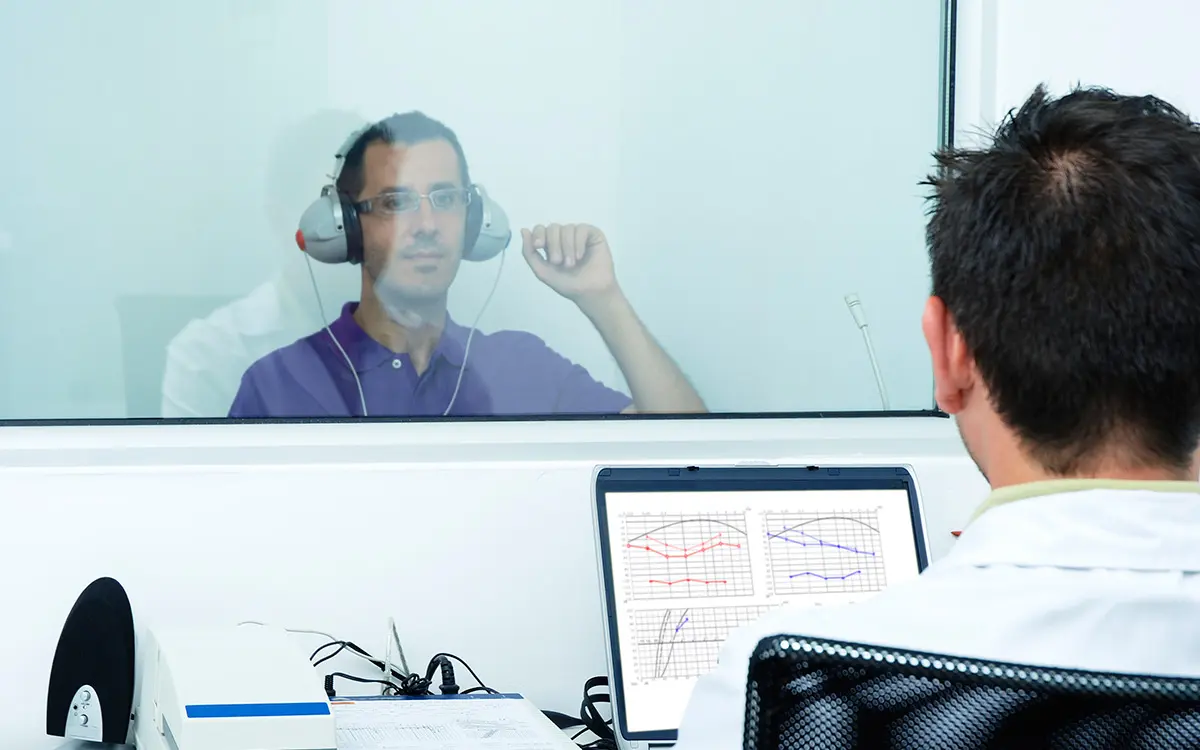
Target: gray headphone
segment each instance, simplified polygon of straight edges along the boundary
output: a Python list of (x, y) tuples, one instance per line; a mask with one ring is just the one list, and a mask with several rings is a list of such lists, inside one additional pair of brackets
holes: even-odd
[[(313, 259), (326, 263), (361, 263), (363, 258), (363, 238), (357, 203), (352, 197), (339, 192), (336, 185), (345, 163), (345, 157), (370, 125), (351, 134), (335, 155), (335, 163), (329, 184), (323, 187), (319, 197), (302, 214), (296, 236), (297, 245)], [(491, 199), (481, 185), (472, 184), (467, 187), (469, 192), (463, 250), (463, 260), (478, 262), (486, 261), (500, 254), (509, 244), (512, 234), (508, 218), (503, 209)]]

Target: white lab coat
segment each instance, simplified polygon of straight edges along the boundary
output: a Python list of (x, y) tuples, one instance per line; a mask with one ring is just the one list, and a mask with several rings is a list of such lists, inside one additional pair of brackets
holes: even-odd
[(894, 586), (867, 600), (833, 609), (816, 610), (790, 607), (774, 611), (731, 634), (722, 649), (719, 666), (697, 682), (681, 724), (677, 750), (741, 748), (748, 662), (759, 639), (776, 634), (796, 634), (993, 660), (1093, 670), (1200, 677), (1200, 493), (1179, 490), (1180, 483), (1163, 483), (1159, 489), (1088, 489), (1029, 497), (986, 509), (962, 534), (952, 551), (911, 582)]
[(166, 418), (191, 417), (222, 418), (227, 415), (246, 369), (261, 357), (316, 330), (320, 324), (313, 315), (301, 315), (278, 278), (257, 287), (248, 294), (214, 311), (206, 317), (190, 321), (170, 342), (167, 349), (162, 391), (162, 416)]
[(328, 268), (313, 268), (316, 283), (321, 290), (321, 305), (313, 290), (314, 277), (310, 277), (303, 257), (288, 260), (281, 272), (242, 297), (214, 311), (205, 318), (193, 320), (168, 344), (162, 390), (162, 416), (168, 418), (190, 417), (225, 418), (240, 386), (243, 374), (258, 359), (317, 331), (339, 315), (344, 302), (355, 297), (361, 283), (358, 273), (336, 275)]

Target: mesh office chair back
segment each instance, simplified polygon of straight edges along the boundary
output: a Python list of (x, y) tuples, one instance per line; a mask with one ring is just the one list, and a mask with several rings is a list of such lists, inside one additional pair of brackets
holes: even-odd
[(744, 742), (746, 750), (822, 750), (904, 748), (916, 750), (968, 750), (1002, 748), (1073, 750), (1164, 748), (1200, 748), (1200, 680), (1091, 672), (1002, 663), (782, 635), (761, 640), (751, 660), (748, 678)]

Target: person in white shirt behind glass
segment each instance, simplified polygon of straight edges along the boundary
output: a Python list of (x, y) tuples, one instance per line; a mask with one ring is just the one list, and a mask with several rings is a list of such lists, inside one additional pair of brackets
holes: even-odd
[(267, 155), (264, 203), (267, 226), (276, 241), (274, 246), (244, 248), (247, 255), (260, 252), (276, 256), (275, 272), (244, 295), (188, 323), (167, 345), (161, 403), (162, 418), (225, 418), (247, 368), (264, 355), (293, 342), (325, 324), (313, 287), (317, 284), (327, 310), (336, 311), (343, 302), (358, 294), (362, 279), (344, 269), (308, 261), (295, 245), (296, 219), (313, 200), (314, 185), (321, 185), (330, 166), (329, 143), (344, 137), (344, 133), (362, 127), (366, 120), (354, 112), (323, 108), (287, 126), (274, 139)]
[(1200, 486), (1195, 452), (1200, 434), (1200, 128), (1168, 103), (1149, 96), (1122, 96), (1103, 89), (1077, 89), (1057, 99), (1039, 87), (980, 150), (948, 150), (938, 155), (927, 234), (933, 286), (921, 321), (932, 359), (938, 405), (956, 419), (965, 448), (993, 489), (949, 553), (910, 583), (898, 584), (865, 601), (828, 609), (782, 608), (733, 633), (723, 647), (718, 668), (697, 682), (679, 731), (678, 750), (741, 748), (748, 662), (761, 637), (791, 634), (1002, 661), (1092, 670), (1200, 677)]

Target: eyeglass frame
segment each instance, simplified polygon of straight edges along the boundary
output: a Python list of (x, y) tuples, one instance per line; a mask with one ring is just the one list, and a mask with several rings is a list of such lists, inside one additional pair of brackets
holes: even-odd
[[(379, 213), (385, 215), (394, 216), (414, 213), (419, 210), (422, 201), (429, 200), (432, 209), (437, 212), (448, 212), (460, 209), (468, 209), (474, 199), (473, 195), (476, 191), (473, 186), (468, 187), (447, 187), (434, 189), (427, 193), (419, 193), (415, 191), (401, 190), (386, 190), (354, 204), (355, 210), (361, 214)], [(374, 202), (388, 195), (402, 195), (415, 197), (416, 201), (412, 208), (401, 211), (390, 211), (383, 209), (375, 209)], [(434, 195), (450, 193), (450, 192), (457, 193), (464, 197), (464, 202), (460, 205), (450, 207), (440, 208), (434, 203)]]

